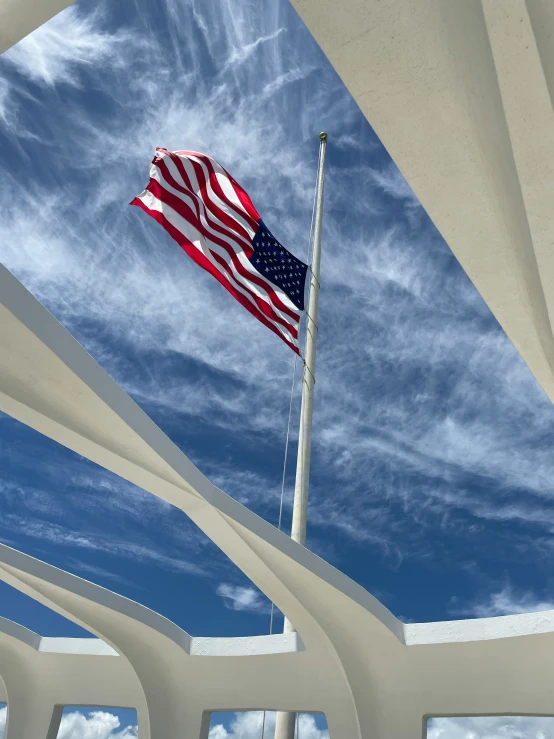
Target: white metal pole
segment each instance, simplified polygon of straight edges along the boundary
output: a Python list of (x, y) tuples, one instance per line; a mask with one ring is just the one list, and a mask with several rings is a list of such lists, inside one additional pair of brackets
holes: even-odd
[[(327, 137), (327, 133), (321, 133), (318, 169), (316, 184), (316, 196), (314, 220), (313, 245), (308, 306), (306, 314), (306, 332), (301, 412), (293, 510), (291, 538), (305, 546), (306, 538), (310, 466), (314, 390), (315, 380), (316, 356), (317, 322), (320, 279), (321, 243), (324, 185), (324, 171)], [(296, 717), (295, 713), (279, 711), (276, 716), (275, 739), (294, 739)], [(290, 621), (285, 617), (283, 632), (287, 633), (295, 630)]]

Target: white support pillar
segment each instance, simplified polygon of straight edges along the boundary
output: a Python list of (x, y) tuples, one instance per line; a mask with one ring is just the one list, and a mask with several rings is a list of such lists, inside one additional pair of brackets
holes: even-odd
[(4, 739), (57, 739), (63, 710), (63, 706), (54, 706), (50, 703), (42, 702), (31, 684), (26, 686), (23, 694), (9, 696), (6, 727)]

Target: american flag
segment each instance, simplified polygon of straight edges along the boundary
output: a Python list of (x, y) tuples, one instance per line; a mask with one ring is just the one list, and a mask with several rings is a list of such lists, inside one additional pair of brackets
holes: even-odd
[(299, 353), (298, 333), (301, 313), (304, 309), (304, 293), (307, 265), (295, 257), (278, 242), (261, 219), (248, 195), (223, 167), (207, 155), (191, 151), (170, 151), (158, 147), (150, 168), (150, 180), (145, 190), (132, 201), (161, 224), (170, 235), (194, 261), (210, 273), (254, 316), (273, 331), (295, 351)]

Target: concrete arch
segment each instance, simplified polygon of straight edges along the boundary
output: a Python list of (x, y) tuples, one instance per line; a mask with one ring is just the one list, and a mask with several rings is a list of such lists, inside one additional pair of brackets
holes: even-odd
[[(66, 691), (74, 666), (104, 675), (106, 662), (138, 703), (142, 730), (162, 739), (177, 727), (195, 739), (205, 728), (204, 708), (262, 707), (325, 710), (332, 734), (347, 739), (417, 737), (426, 715), (548, 714), (552, 713), (554, 613), (435, 624), (402, 624), (367, 592), (214, 487), (8, 271), (0, 267), (0, 410), (183, 510), (295, 624), (303, 643), (264, 642), (267, 652), (240, 656), (240, 668), (247, 682), (242, 692), (235, 683), (209, 692), (193, 686), (187, 699), (175, 692), (176, 678), (229, 669), (241, 648), (233, 639), (216, 647), (233, 655), (209, 653), (216, 640), (196, 641), (152, 612), (4, 547), (0, 552), (0, 574), (10, 583), (101, 636), (96, 654), (64, 655), (33, 647), (35, 637), (13, 624), (0, 623), (0, 668), (10, 705), (9, 739), (47, 735), (53, 698), (37, 678), (48, 661)], [(554, 134), (552, 107), (554, 9), (548, 0), (382, 0), (370, 3), (365, 0), (292, 0), (469, 275), (549, 396), (554, 399), (554, 381), (552, 217)], [(66, 0), (7, 0), (0, 11), (0, 52), (68, 4)], [(87, 683), (74, 678), (75, 703), (110, 702), (95, 699), (99, 687), (92, 678)], [(272, 664), (271, 678), (253, 683), (262, 660)], [(36, 718), (30, 718), (30, 696), (22, 684), (37, 686)], [(153, 660), (153, 671), (144, 670), (145, 659)]]
[[(241, 653), (241, 640), (194, 639), (166, 619), (133, 602), (6, 547), (0, 547), (0, 578), (97, 634), (124, 671), (122, 679), (136, 700), (152, 736), (162, 739), (186, 725), (192, 739), (205, 727), (205, 715), (211, 710), (259, 708), (324, 711), (332, 731), (346, 739), (419, 737), (425, 715), (504, 713), (551, 713), (554, 682), (554, 612), (468, 621), (404, 625), (364, 589), (214, 487), (11, 274), (0, 267), (0, 409), (183, 510), (294, 622), (302, 642), (288, 642), (290, 634), (250, 640), (250, 654)], [(107, 704), (110, 700), (82, 699), (67, 702)]]

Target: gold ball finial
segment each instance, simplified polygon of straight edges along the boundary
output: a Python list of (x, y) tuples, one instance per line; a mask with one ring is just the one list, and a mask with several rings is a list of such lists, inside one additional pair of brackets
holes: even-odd
[(327, 139), (327, 133), (325, 132), (321, 132), (319, 135), (320, 140), (322, 141), (326, 141)]

